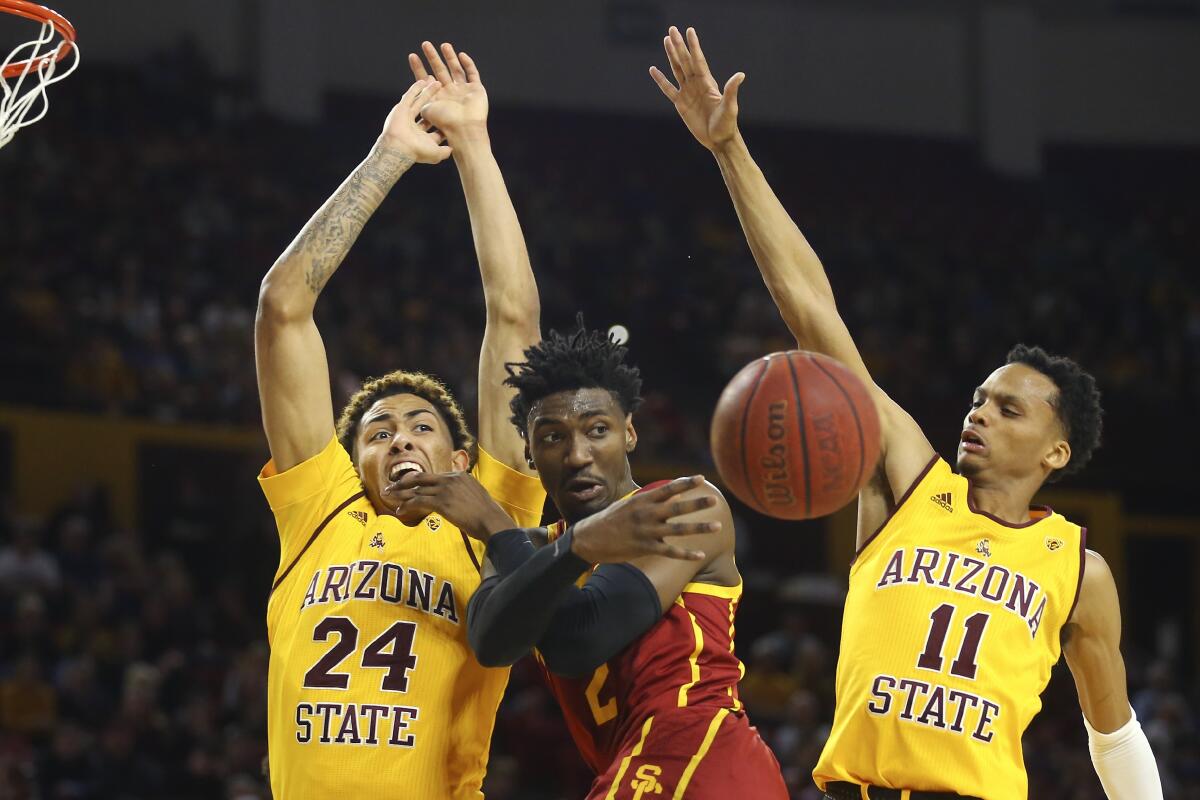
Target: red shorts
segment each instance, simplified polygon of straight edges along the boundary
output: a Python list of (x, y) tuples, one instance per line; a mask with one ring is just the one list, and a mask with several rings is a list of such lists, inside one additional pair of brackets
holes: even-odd
[(651, 716), (627, 742), (609, 768), (595, 779), (587, 800), (671, 800), (675, 798), (727, 800), (738, 796), (759, 800), (787, 800), (788, 794), (777, 760), (743, 713), (709, 707), (686, 707)]

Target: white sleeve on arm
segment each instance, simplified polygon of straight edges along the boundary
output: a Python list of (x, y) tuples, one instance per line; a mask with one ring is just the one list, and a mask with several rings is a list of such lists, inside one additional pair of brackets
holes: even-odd
[(1163, 792), (1154, 754), (1137, 718), (1131, 708), (1131, 719), (1116, 731), (1107, 734), (1098, 732), (1084, 719), (1088, 735), (1091, 759), (1109, 800), (1162, 800)]

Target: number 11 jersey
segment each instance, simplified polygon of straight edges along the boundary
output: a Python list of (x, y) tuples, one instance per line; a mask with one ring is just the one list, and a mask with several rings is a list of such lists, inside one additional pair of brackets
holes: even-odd
[(836, 678), (836, 709), (832, 731), (813, 775), (820, 789), (837, 780), (898, 789), (952, 792), (992, 800), (1018, 800), (1028, 796), (1020, 737), (1041, 706), (1040, 696), (1060, 655), (1060, 632), (1075, 606), (1082, 576), (1086, 531), (1048, 509), (1034, 509), (1026, 523), (1014, 526), (970, 507), (967, 479), (954, 473), (945, 461), (935, 457), (875, 536), (867, 541), (851, 567)]

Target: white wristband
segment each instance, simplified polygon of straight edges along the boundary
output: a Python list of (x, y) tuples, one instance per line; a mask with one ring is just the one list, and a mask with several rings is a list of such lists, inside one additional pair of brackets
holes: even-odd
[(1091, 759), (1109, 800), (1162, 800), (1163, 793), (1155, 759), (1149, 743), (1131, 707), (1131, 719), (1116, 731), (1107, 734), (1097, 731), (1083, 718), (1088, 734)]

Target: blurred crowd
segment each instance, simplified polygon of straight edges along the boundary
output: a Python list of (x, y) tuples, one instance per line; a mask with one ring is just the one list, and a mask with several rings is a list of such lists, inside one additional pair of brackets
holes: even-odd
[[(258, 284), (269, 265), (370, 146), (389, 105), (388, 99), (332, 98), (330, 119), (318, 125), (289, 124), (258, 115), (244, 87), (221, 84), (182, 51), (161, 56), (142, 73), (82, 72), (57, 88), (50, 115), (0, 153), (0, 181), (9, 200), (0, 219), (0, 336), (0, 403), (156, 419), (259, 424), (251, 336)], [(1176, 419), (1182, 444), (1197, 440), (1192, 414), (1200, 399), (1200, 291), (1192, 262), (1200, 247), (1196, 155), (1052, 152), (1045, 180), (1009, 183), (982, 172), (969, 149), (957, 144), (750, 130), (750, 146), (827, 265), (841, 308), (878, 382), (925, 424), (936, 444), (952, 441), (972, 388), (1018, 339), (1071, 354), (1096, 373), (1106, 394), (1108, 442), (1086, 480), (1137, 491), (1141, 481), (1184, 481), (1171, 465), (1189, 451), (1144, 435), (1143, 419)], [(276, 556), (273, 530), (248, 465), (236, 479), (245, 500), (213, 509), (198, 492), (134, 531), (116, 525), (104, 494), (89, 488), (49, 519), (25, 519), (0, 508), (0, 798), (265, 798), (265, 599)], [(592, 326), (625, 325), (646, 379), (639, 459), (705, 465), (708, 415), (724, 381), (748, 359), (792, 345), (757, 275), (714, 164), (675, 121), (496, 110), (491, 133), (528, 240), (548, 326), (569, 326), (580, 309)], [(453, 166), (416, 167), (400, 181), (318, 303), (337, 394), (344, 398), (366, 376), (402, 366), (441, 374), (471, 409), (483, 309), (467, 215)], [(832, 715), (838, 605), (774, 602), (784, 571), (749, 524), (743, 569), (761, 575), (740, 616), (739, 654), (748, 663), (742, 696), (801, 800), (817, 797), (809, 778)], [(518, 666), (501, 710), (487, 789), (492, 800), (581, 798), (589, 781), (550, 698), (527, 663)], [(1134, 703), (1155, 749), (1171, 800), (1200, 799), (1200, 682), (1185, 663), (1129, 648)], [(1070, 678), (1057, 674), (1025, 742), (1033, 798), (1099, 799)], [(1163, 467), (1157, 474), (1130, 474), (1120, 466), (1147, 457)]]

